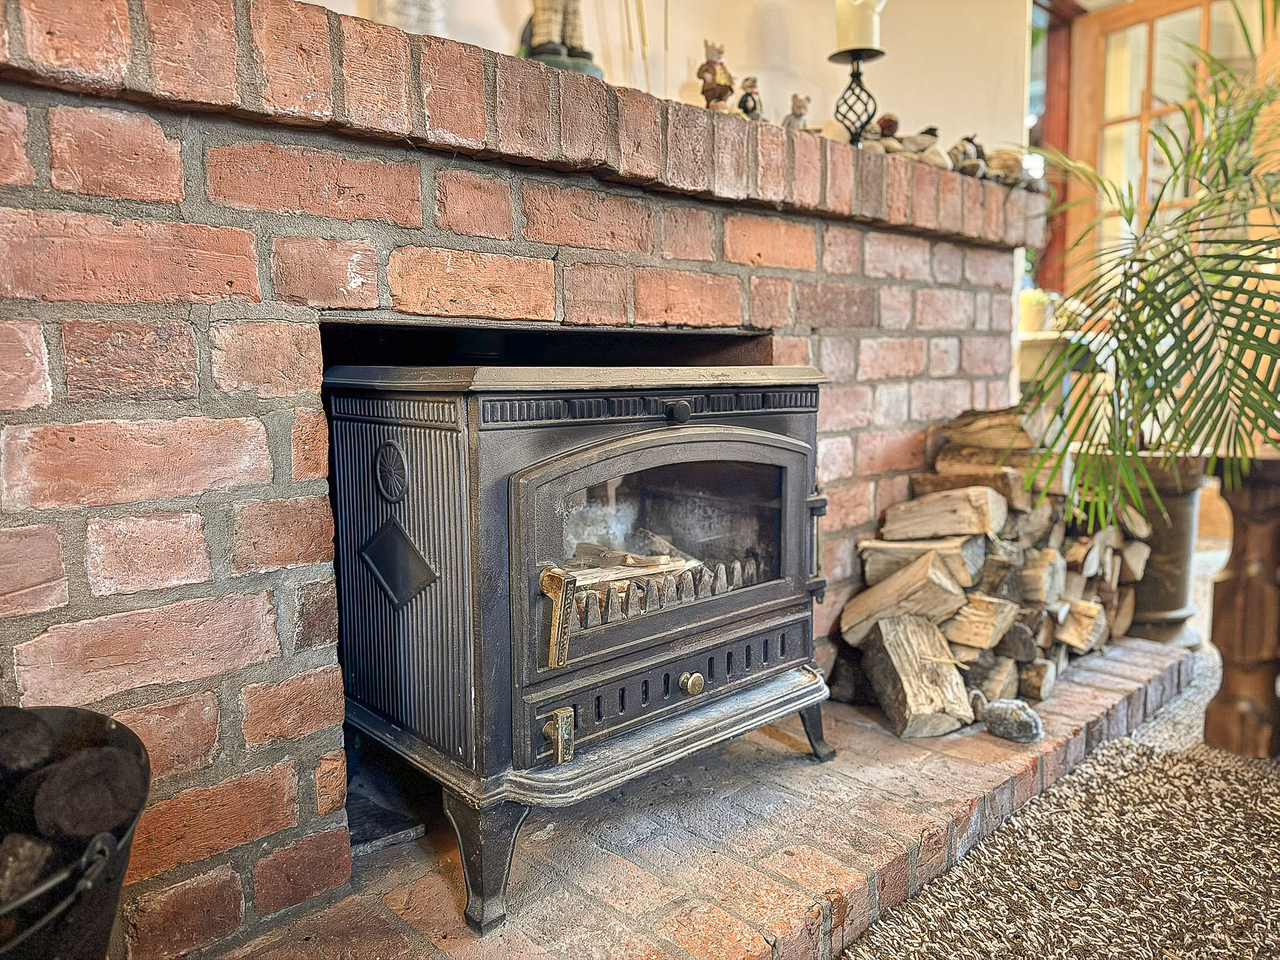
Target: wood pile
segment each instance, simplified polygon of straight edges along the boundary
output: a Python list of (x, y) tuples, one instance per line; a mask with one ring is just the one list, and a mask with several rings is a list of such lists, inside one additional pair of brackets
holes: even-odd
[(1072, 522), (1073, 513), (1063, 491), (1071, 489), (1070, 476), (1039, 463), (1044, 451), (1037, 446), (1050, 427), (1028, 423), (1015, 410), (967, 413), (940, 429), (946, 439), (932, 472), (911, 477), (912, 499), (886, 509), (879, 536), (858, 545), (867, 588), (850, 599), (840, 617), (844, 644), (831, 676), (832, 698), (856, 703), (879, 702), (899, 736), (933, 736), (973, 722), (969, 692), (980, 689), (989, 701), (1012, 698), (1045, 699), (1072, 657), (1093, 651), (1127, 631), (1133, 618), (1136, 583), (1142, 579), (1150, 552), (1151, 527), (1139, 514), (1122, 514), (1119, 524), (1089, 533)]

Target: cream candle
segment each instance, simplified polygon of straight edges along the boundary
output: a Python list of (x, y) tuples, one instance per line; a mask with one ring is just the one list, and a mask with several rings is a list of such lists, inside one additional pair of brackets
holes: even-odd
[(887, 0), (836, 0), (837, 53), (830, 58), (844, 63), (854, 59), (868, 60), (882, 55), (880, 21)]

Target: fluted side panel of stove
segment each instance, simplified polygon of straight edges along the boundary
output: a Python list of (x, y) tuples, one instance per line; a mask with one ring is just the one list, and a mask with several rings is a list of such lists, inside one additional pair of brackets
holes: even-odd
[[(347, 696), (389, 719), (463, 765), (472, 766), (474, 755), (474, 703), (472, 586), (467, 496), (469, 486), (466, 435), (459, 427), (462, 403), (334, 397), (332, 423), (338, 579), (341, 611), (361, 611), (358, 619), (349, 616), (342, 626), (342, 662)], [(362, 559), (359, 552), (393, 516), (438, 577), (398, 610)], [(401, 445), (407, 466), (407, 491), (400, 502), (389, 502), (373, 480), (378, 448), (389, 440)]]

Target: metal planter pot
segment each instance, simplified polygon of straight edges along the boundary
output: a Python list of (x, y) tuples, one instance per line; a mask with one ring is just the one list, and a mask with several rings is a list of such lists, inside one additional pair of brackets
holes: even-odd
[(1154, 532), (1148, 542), (1152, 550), (1143, 580), (1137, 584), (1134, 621), (1129, 633), (1134, 636), (1181, 646), (1198, 647), (1203, 639), (1198, 631), (1187, 622), (1197, 611), (1190, 601), (1192, 570), (1198, 527), (1200, 492), (1205, 477), (1203, 460), (1198, 458), (1180, 459), (1177, 471), (1146, 464), (1154, 486), (1167, 515), (1167, 520), (1151, 497), (1144, 495), (1144, 508)]

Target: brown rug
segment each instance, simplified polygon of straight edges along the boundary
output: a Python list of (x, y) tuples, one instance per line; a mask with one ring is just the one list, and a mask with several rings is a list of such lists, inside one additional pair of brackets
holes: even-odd
[(1031, 801), (989, 840), (921, 894), (882, 918), (844, 957), (849, 960), (997, 960), (1016, 957), (1040, 960), (1186, 960), (1280, 958), (1280, 763), (1243, 759), (1200, 745), (1202, 707), (1218, 686), (1217, 653), (1207, 648), (1199, 683), (1132, 737), (1106, 745), (1044, 795)]

